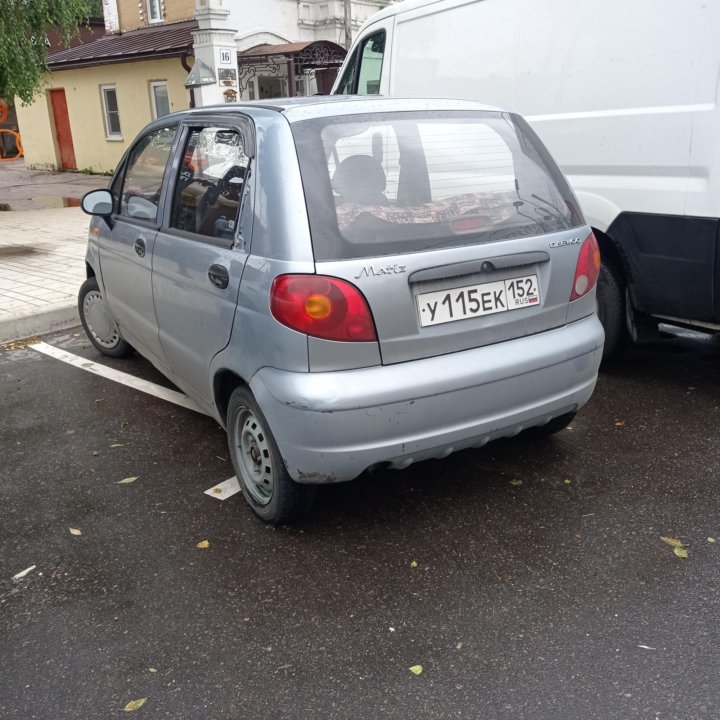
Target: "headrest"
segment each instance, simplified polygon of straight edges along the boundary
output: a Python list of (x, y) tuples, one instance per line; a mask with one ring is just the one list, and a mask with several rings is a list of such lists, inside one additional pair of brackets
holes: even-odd
[(334, 191), (342, 197), (344, 201), (372, 202), (385, 191), (386, 183), (385, 175), (381, 165), (376, 159), (368, 155), (355, 155), (347, 158), (341, 162), (334, 174), (332, 184)]

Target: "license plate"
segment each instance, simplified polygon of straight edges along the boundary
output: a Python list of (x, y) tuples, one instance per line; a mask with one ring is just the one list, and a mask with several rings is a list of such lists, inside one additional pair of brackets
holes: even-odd
[(539, 305), (540, 300), (537, 278), (535, 274), (507, 280), (466, 286), (446, 291), (439, 291), (420, 294), (416, 297), (421, 326), (425, 327), (440, 324)]

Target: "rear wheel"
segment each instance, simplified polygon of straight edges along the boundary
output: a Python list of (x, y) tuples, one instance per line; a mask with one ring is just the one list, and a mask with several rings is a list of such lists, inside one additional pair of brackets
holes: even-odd
[(603, 261), (598, 281), (597, 292), (598, 315), (605, 332), (605, 342), (603, 352), (603, 358), (607, 358), (617, 352), (628, 339), (625, 317), (625, 300), (624, 283), (621, 273), (613, 263)]
[(310, 509), (316, 493), (316, 486), (297, 483), (290, 477), (268, 425), (251, 392), (246, 387), (239, 387), (232, 393), (228, 408), (227, 429), (230, 453), (239, 483), (244, 497), (255, 513), (266, 522), (273, 524), (283, 523), (298, 517)]
[(87, 335), (91, 342), (102, 354), (112, 357), (124, 357), (132, 353), (132, 348), (122, 337), (116, 323), (110, 314), (95, 277), (90, 277), (81, 286), (78, 299), (78, 308), (81, 321)]

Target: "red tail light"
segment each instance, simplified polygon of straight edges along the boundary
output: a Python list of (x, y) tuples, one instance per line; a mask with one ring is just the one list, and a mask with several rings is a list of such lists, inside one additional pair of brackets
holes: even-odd
[(376, 341), (377, 337), (371, 312), (363, 295), (353, 284), (337, 278), (317, 275), (281, 275), (274, 280), (271, 291), (270, 308), (273, 315), (279, 322), (297, 331), (319, 338), (341, 341)]
[(600, 249), (594, 234), (590, 234), (581, 247), (577, 263), (570, 299), (571, 302), (582, 297), (592, 290), (596, 284), (601, 266)]

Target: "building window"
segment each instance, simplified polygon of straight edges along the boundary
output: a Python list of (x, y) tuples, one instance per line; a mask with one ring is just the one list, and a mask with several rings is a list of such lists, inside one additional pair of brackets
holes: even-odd
[(106, 86), (101, 86), (101, 90), (106, 137), (110, 139), (121, 139), (122, 135), (119, 114), (116, 90), (115, 86), (108, 85)]
[(170, 108), (168, 94), (167, 81), (155, 81), (150, 83), (150, 89), (152, 109), (152, 116), (154, 120), (170, 113)]
[(147, 0), (149, 22), (163, 22), (163, 15), (162, 0)]

